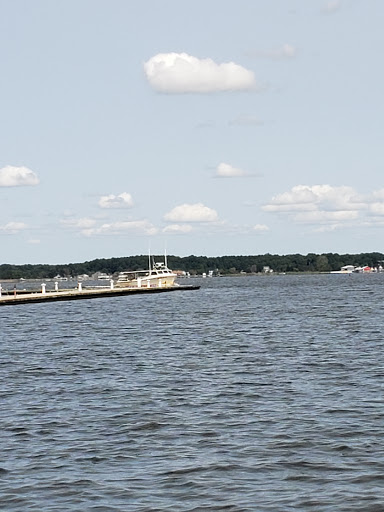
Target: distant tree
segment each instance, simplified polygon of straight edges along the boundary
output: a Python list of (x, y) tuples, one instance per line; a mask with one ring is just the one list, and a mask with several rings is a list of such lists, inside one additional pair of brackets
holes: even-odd
[[(189, 271), (192, 275), (206, 273), (212, 270), (221, 274), (229, 274), (244, 271), (249, 273), (262, 272), (263, 267), (269, 267), (276, 272), (307, 272), (337, 270), (343, 266), (349, 264), (357, 266), (368, 265), (375, 268), (384, 261), (384, 254), (377, 252), (373, 253), (347, 254), (328, 253), (324, 254), (319, 254), (310, 253), (306, 255), (296, 254), (280, 255), (270, 254), (247, 256), (236, 256), (230, 255), (215, 257), (197, 256), (193, 255), (185, 257), (169, 256), (168, 263), (171, 269)], [(0, 265), (0, 279), (39, 278), (37, 279), (52, 278), (58, 274), (67, 277), (74, 277), (81, 274), (91, 275), (96, 272), (105, 272), (111, 274), (126, 270), (136, 270), (148, 268), (148, 255), (138, 255), (118, 258), (102, 259), (97, 259), (80, 263), (70, 263), (63, 265), (30, 264), (20, 265), (4, 264)], [(155, 256), (155, 260), (164, 259), (164, 256)]]
[(324, 254), (320, 254), (322, 255), (317, 256), (316, 261), (316, 270), (320, 272), (324, 272), (329, 271), (329, 264), (327, 256)]

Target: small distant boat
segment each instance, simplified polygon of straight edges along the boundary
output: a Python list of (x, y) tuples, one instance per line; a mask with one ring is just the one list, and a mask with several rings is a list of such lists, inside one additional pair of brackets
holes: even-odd
[(61, 275), (56, 275), (53, 279), (56, 281), (68, 281), (68, 278), (67, 277), (59, 276)]
[(150, 259), (149, 260), (149, 270), (129, 271), (124, 271), (119, 273), (114, 285), (117, 287), (124, 287), (141, 288), (145, 287), (150, 288), (155, 287), (160, 288), (178, 286), (178, 285), (175, 281), (177, 274), (168, 268), (166, 256), (164, 262), (153, 262), (151, 266)]
[(354, 272), (355, 270), (355, 266), (353, 265), (348, 265), (341, 267), (342, 268), (338, 271), (332, 271), (329, 273), (334, 274), (350, 274)]
[(89, 275), (87, 274), (82, 274), (77, 276), (77, 281), (85, 281), (90, 279)]
[(111, 276), (105, 273), (101, 272), (100, 272), (97, 277), (98, 280), (110, 280), (111, 278)]
[(332, 271), (329, 273), (334, 274), (343, 274), (362, 273), (368, 273), (377, 272), (377, 269), (375, 269), (369, 266), (363, 266), (356, 267), (353, 265), (348, 265), (341, 267), (340, 271)]

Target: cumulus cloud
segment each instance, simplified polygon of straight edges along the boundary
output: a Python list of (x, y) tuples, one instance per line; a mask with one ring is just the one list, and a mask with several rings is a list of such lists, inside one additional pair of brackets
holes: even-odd
[(290, 44), (286, 43), (279, 47), (274, 49), (262, 51), (263, 50), (257, 50), (249, 52), (250, 56), (261, 58), (276, 59), (274, 60), (290, 59), (296, 57), (297, 53), (297, 48)]
[(216, 171), (215, 176), (218, 177), (243, 177), (248, 175), (248, 173), (241, 169), (234, 167), (229, 164), (225, 163), (220, 163), (217, 168)]
[(370, 227), (384, 226), (384, 189), (378, 189), (366, 195), (359, 194), (351, 187), (346, 186), (334, 187), (327, 185), (319, 185), (311, 186), (299, 185), (286, 192), (273, 197), (269, 203), (263, 206), (264, 211), (286, 215), (291, 221), (302, 224), (312, 224), (316, 232), (332, 231), (343, 228), (359, 226)]
[(122, 235), (126, 234), (145, 235), (153, 235), (157, 233), (158, 229), (153, 224), (146, 220), (130, 220), (111, 222), (104, 222), (99, 218), (94, 218), (85, 217), (81, 218), (71, 218), (63, 219), (59, 222), (65, 227), (76, 231), (81, 235), (88, 237), (107, 235)]
[(193, 229), (191, 225), (185, 224), (173, 224), (166, 226), (163, 230), (164, 233), (175, 234), (183, 234), (190, 233)]
[(29, 186), (34, 186), (38, 184), (39, 180), (36, 174), (31, 170), (26, 167), (21, 167), (7, 166), (0, 169), (0, 187), (6, 187)]
[(25, 223), (19, 222), (10, 222), (6, 224), (1, 226), (0, 227), (0, 232), (2, 232), (6, 234), (16, 234), (25, 229), (28, 227)]
[(110, 209), (119, 209), (130, 208), (134, 205), (132, 197), (129, 193), (124, 192), (118, 195), (110, 194), (111, 195), (101, 196), (101, 197), (98, 203), (101, 208)]
[(264, 232), (269, 230), (269, 227), (263, 224), (257, 224), (253, 226), (253, 230), (257, 232)]
[(285, 213), (289, 218), (295, 222), (300, 223), (324, 225), (331, 226), (332, 229), (336, 229), (349, 223), (355, 222), (359, 218), (361, 211), (365, 212), (369, 210), (369, 198), (364, 198), (355, 191), (352, 187), (346, 186), (335, 187), (328, 185), (317, 185), (311, 186), (303, 185), (299, 185), (294, 187), (289, 191), (279, 194), (272, 198), (268, 204), (264, 205), (262, 209), (267, 212), (280, 213)]
[(126, 234), (145, 235), (155, 235), (158, 231), (156, 227), (148, 221), (144, 220), (138, 221), (122, 221), (109, 223), (105, 223), (100, 226), (82, 230), (81, 233), (85, 236), (92, 237), (90, 236), (111, 235), (122, 235)]
[(311, 186), (303, 185), (299, 185), (294, 187), (289, 191), (273, 197), (269, 204), (263, 206), (263, 211), (274, 212), (311, 211), (324, 209), (325, 210), (356, 210), (364, 207), (364, 203), (361, 197), (355, 192), (353, 188), (347, 186), (335, 187), (328, 185), (317, 185)]
[(206, 206), (201, 203), (195, 204), (184, 204), (177, 206), (174, 208), (164, 216), (165, 220), (174, 222), (178, 223), (179, 222), (214, 222), (218, 220), (218, 215), (216, 211)]
[(219, 64), (209, 58), (202, 59), (183, 53), (162, 53), (154, 56), (144, 63), (144, 70), (148, 81), (154, 90), (164, 93), (206, 93), (230, 91), (242, 91), (256, 89), (257, 85), (255, 77), (253, 72), (233, 62), (223, 63)]
[(384, 202), (375, 202), (371, 204), (369, 209), (371, 214), (379, 216), (384, 216)]
[(384, 189), (380, 189), (376, 191), (374, 191), (372, 195), (374, 199), (380, 201), (384, 201)]

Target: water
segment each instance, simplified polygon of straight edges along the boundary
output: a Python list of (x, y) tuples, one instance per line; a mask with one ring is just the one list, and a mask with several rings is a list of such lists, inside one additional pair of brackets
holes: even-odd
[(0, 427), (0, 509), (5, 511), (54, 512), (247, 511), (384, 511), (384, 414), (383, 407), (384, 359), (383, 305), (384, 274), (218, 278), (201, 280), (201, 290), (57, 303), (0, 307), (1, 350), (0, 355), (1, 410)]

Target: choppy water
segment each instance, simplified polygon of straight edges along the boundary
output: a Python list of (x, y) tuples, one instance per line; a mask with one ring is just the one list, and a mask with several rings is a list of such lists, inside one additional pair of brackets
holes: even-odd
[(383, 303), (384, 275), (287, 276), (202, 279), (202, 290), (145, 296), (121, 297), (71, 302), (0, 307), (0, 404), (0, 509), (6, 511), (50, 512), (251, 511), (384, 511), (384, 345)]

